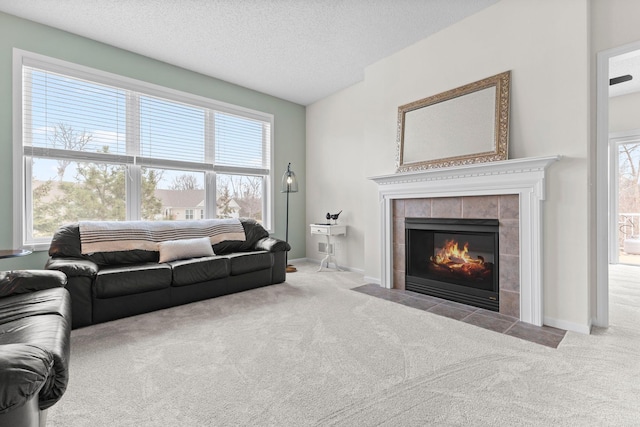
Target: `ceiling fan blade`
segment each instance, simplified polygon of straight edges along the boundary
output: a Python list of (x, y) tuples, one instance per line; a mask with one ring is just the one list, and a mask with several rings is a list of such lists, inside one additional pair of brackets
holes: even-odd
[(632, 80), (633, 77), (630, 75), (625, 75), (621, 76), (613, 78), (610, 79), (610, 86), (613, 85), (628, 81)]

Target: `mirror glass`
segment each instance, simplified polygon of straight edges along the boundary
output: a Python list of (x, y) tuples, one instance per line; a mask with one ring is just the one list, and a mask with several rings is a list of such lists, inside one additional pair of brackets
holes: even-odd
[(507, 159), (509, 94), (509, 71), (459, 88), (401, 106), (398, 111), (398, 172), (418, 170), (490, 161), (503, 160)]

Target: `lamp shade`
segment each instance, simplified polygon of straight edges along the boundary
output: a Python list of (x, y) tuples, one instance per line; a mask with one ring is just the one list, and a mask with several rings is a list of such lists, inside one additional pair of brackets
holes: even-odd
[(287, 171), (283, 175), (282, 179), (281, 192), (284, 193), (291, 193), (298, 192), (298, 182), (295, 174), (290, 167), (291, 163), (289, 163), (287, 167)]

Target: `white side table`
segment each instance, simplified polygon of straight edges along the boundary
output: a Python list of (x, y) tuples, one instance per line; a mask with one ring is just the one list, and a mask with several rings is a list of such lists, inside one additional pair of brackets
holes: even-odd
[(332, 258), (337, 270), (343, 271), (342, 270), (337, 263), (335, 258), (330, 251), (331, 237), (334, 236), (346, 235), (346, 225), (315, 224), (310, 224), (311, 235), (322, 235), (326, 236), (326, 255), (321, 262), (318, 270), (316, 271), (321, 271), (325, 262), (326, 262), (328, 268), (329, 268), (329, 264)]

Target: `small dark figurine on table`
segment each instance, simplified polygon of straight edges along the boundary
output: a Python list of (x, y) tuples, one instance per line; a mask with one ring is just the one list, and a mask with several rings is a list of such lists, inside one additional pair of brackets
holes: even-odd
[[(337, 224), (337, 220), (342, 210), (336, 214), (333, 214), (327, 213), (326, 216), (327, 221), (332, 220), (334, 221), (333, 225), (335, 225)], [(330, 224), (329, 221), (328, 223)]]

